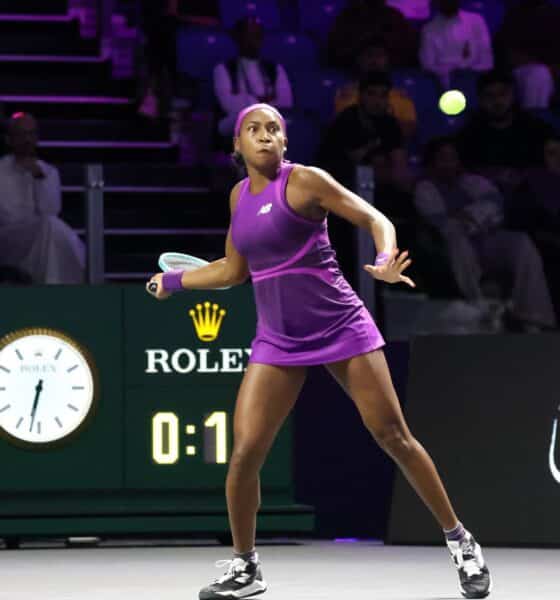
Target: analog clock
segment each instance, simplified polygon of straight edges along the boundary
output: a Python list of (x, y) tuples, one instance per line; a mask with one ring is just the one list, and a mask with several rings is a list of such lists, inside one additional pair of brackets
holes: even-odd
[(94, 362), (88, 351), (66, 334), (47, 328), (22, 329), (0, 338), (0, 436), (17, 445), (29, 448), (50, 448), (66, 443), (76, 436), (89, 422), (95, 413), (97, 401), (97, 374)]

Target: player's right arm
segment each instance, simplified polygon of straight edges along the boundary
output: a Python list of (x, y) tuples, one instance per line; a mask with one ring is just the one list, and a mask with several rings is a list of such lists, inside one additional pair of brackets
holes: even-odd
[[(183, 272), (181, 281), (184, 289), (210, 289), (238, 285), (243, 283), (247, 279), (249, 272), (247, 262), (243, 256), (238, 253), (232, 242), (231, 235), (231, 218), (226, 239), (225, 250), (225, 257), (212, 262), (209, 264), (196, 270)], [(240, 183), (235, 185), (230, 194), (230, 213), (233, 217), (239, 198)]]

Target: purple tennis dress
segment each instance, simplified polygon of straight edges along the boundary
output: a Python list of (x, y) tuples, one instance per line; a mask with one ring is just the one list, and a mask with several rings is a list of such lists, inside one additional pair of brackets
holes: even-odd
[(345, 359), (380, 348), (385, 343), (368, 310), (342, 275), (328, 236), (327, 219), (313, 221), (297, 214), (287, 203), (286, 190), (288, 178), (295, 165), (283, 162), (275, 180), (271, 181), (260, 194), (251, 194), (248, 177), (242, 181), (237, 206), (232, 218), (231, 227), (232, 241), (237, 250), (248, 262), (253, 284), (258, 319), (249, 362), (288, 366), (318, 365)]

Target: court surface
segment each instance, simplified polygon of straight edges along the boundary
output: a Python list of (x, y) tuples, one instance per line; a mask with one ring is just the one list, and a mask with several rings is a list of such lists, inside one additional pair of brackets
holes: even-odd
[[(122, 542), (109, 547), (0, 550), (1, 585), (0, 596), (1, 600), (197, 600), (199, 588), (223, 573), (214, 567), (214, 561), (229, 558), (229, 548), (207, 544), (145, 547), (124, 546)], [(269, 592), (256, 598), (275, 600), (353, 600), (359, 598), (375, 600), (443, 600), (462, 598), (458, 590), (456, 575), (445, 547), (395, 547), (365, 542), (354, 544), (304, 541), (288, 545), (261, 545), (260, 549), (264, 575), (269, 584)], [(494, 579), (494, 590), (490, 598), (514, 600), (557, 600), (560, 596), (559, 568), (560, 550), (486, 548), (485, 555)]]

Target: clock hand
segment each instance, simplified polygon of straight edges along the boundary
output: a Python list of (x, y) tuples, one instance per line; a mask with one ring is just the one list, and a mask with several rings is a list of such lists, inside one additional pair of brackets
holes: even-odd
[(40, 379), (35, 389), (36, 392), (32, 410), (31, 415), (31, 420), (30, 431), (32, 431), (35, 415), (37, 409), (39, 398), (40, 395), (43, 388), (42, 383), (43, 385), (43, 381), (44, 380)]

